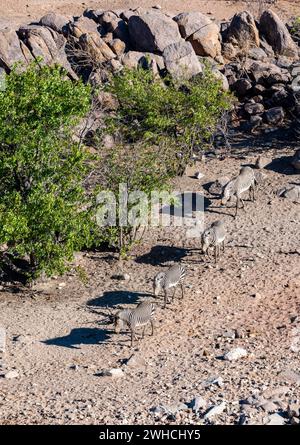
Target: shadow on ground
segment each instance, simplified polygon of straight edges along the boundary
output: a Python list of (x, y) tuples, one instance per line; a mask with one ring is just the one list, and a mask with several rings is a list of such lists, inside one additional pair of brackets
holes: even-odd
[(80, 345), (84, 344), (89, 345), (98, 344), (103, 343), (110, 339), (111, 330), (102, 329), (95, 328), (76, 328), (71, 330), (70, 334), (62, 337), (58, 337), (42, 341), (43, 344), (64, 347), (74, 349), (80, 349)]
[(178, 262), (188, 254), (188, 249), (171, 246), (162, 245), (158, 245), (151, 248), (150, 252), (147, 253), (136, 258), (135, 262), (139, 263), (155, 265), (162, 265), (167, 262), (173, 261)]
[(109, 307), (122, 306), (122, 305), (139, 303), (141, 298), (146, 297), (152, 297), (152, 295), (148, 293), (135, 292), (119, 290), (114, 291), (107, 291), (100, 295), (92, 299), (87, 302), (87, 306), (94, 307), (98, 307), (96, 308), (102, 307), (104, 308)]

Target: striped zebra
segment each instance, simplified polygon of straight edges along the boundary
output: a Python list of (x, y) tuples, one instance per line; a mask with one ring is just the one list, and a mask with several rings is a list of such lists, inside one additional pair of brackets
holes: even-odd
[(143, 326), (142, 338), (144, 338), (145, 331), (147, 323), (150, 323), (152, 330), (151, 335), (154, 335), (154, 330), (153, 317), (155, 310), (155, 303), (144, 302), (139, 303), (134, 309), (124, 309), (117, 312), (114, 316), (114, 323), (115, 333), (117, 334), (126, 326), (130, 329), (131, 335), (131, 346), (132, 348), (135, 339), (137, 339), (136, 334), (136, 329)]
[(174, 288), (172, 299), (173, 303), (176, 291), (176, 286), (180, 284), (181, 290), (181, 300), (184, 296), (184, 291), (182, 283), (182, 279), (184, 278), (186, 272), (184, 267), (180, 264), (176, 264), (168, 269), (166, 272), (161, 272), (156, 275), (154, 279), (153, 285), (154, 295), (158, 296), (161, 290), (164, 294), (164, 309), (167, 303), (169, 303), (168, 298), (168, 293), (169, 289)]
[(221, 246), (224, 253), (225, 249), (225, 242), (226, 232), (223, 221), (218, 220), (212, 223), (210, 227), (209, 227), (202, 233), (201, 237), (201, 241), (203, 253), (210, 257), (209, 253), (209, 249), (212, 247), (214, 250), (214, 252), (215, 264), (220, 255), (220, 250)]
[(236, 218), (240, 202), (242, 204), (242, 208), (244, 208), (244, 203), (241, 194), (249, 190), (250, 199), (254, 201), (255, 199), (255, 182), (256, 184), (254, 172), (252, 168), (247, 166), (248, 167), (242, 167), (238, 176), (234, 178), (224, 187), (222, 195), (222, 202), (221, 200), (222, 205), (225, 205), (231, 197), (236, 196), (236, 207), (235, 218)]

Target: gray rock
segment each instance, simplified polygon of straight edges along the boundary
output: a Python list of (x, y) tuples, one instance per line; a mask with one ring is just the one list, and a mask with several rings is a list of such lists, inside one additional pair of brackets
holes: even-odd
[(233, 84), (233, 88), (239, 96), (245, 96), (250, 89), (251, 91), (252, 85), (252, 84), (248, 79), (242, 78), (240, 79), (239, 79)]
[(263, 104), (257, 103), (247, 103), (244, 107), (245, 111), (250, 115), (254, 115), (261, 114), (264, 112), (264, 108)]
[(285, 425), (285, 418), (281, 415), (277, 413), (273, 413), (275, 414), (270, 415), (268, 419), (267, 425)]
[(198, 396), (192, 401), (191, 405), (192, 409), (195, 413), (198, 413), (199, 410), (205, 410), (207, 407), (207, 402), (203, 397), (199, 396)]
[(132, 15), (128, 21), (129, 32), (132, 44), (136, 50), (141, 51), (157, 52), (162, 53), (167, 46), (178, 41), (182, 40), (178, 27), (176, 22), (159, 11), (151, 9), (153, 10), (148, 10), (138, 15)]
[(291, 382), (296, 384), (300, 384), (300, 373), (290, 369), (285, 369), (287, 370), (281, 371), (278, 375), (278, 376), (282, 381), (286, 381)]
[(39, 22), (40, 25), (49, 27), (50, 28), (59, 33), (64, 33), (67, 31), (68, 23), (71, 21), (65, 16), (54, 12), (50, 12), (42, 17)]
[(245, 11), (235, 14), (230, 24), (226, 37), (226, 41), (246, 51), (246, 52), (253, 46), (259, 47), (260, 44), (259, 33), (254, 20), (252, 14), (247, 11)]
[(210, 420), (211, 419), (215, 416), (221, 414), (226, 408), (226, 402), (224, 401), (217, 405), (216, 405), (209, 409), (207, 413), (204, 415), (204, 419)]
[(100, 371), (97, 375), (101, 376), (102, 377), (107, 377), (107, 376), (115, 378), (119, 378), (124, 376), (124, 371), (120, 368), (113, 368), (109, 370), (104, 370)]
[(24, 44), (23, 42), (19, 40), (17, 33), (13, 30), (6, 28), (0, 31), (0, 65), (5, 68), (6, 71), (9, 72), (13, 65), (18, 62), (21, 62), (25, 64), (29, 63), (33, 58), (28, 48)]
[(221, 87), (223, 91), (229, 91), (229, 83), (225, 75), (221, 73), (218, 69), (214, 68), (212, 70), (212, 74), (213, 74), (215, 78), (221, 82)]
[(271, 10), (265, 10), (260, 19), (260, 31), (265, 37), (267, 41), (272, 47), (275, 53), (289, 57), (294, 58), (298, 58), (298, 51), (297, 47), (295, 43), (292, 39), (290, 34), (287, 28), (277, 15)]
[(284, 111), (282, 107), (273, 107), (265, 112), (265, 117), (267, 122), (272, 125), (276, 125), (280, 124), (283, 120), (285, 115)]
[(194, 76), (202, 72), (202, 67), (190, 43), (185, 41), (182, 41), (168, 45), (164, 50), (163, 55), (164, 59), (166, 68), (173, 78), (178, 80), (183, 79), (189, 79)]
[(95, 32), (96, 33), (90, 32), (91, 33), (82, 34), (79, 39), (79, 43), (81, 47), (84, 51), (88, 52), (93, 61), (97, 63), (101, 63), (106, 62), (116, 57), (116, 55), (110, 48), (104, 40), (100, 37), (99, 33)]
[(192, 45), (196, 54), (200, 56), (209, 56), (213, 58), (221, 55), (221, 46), (220, 41), (219, 26), (214, 23), (206, 16), (199, 12), (185, 12), (176, 16), (174, 19), (178, 24), (180, 32), (183, 38), (187, 39)]
[(255, 166), (257, 169), (262, 169), (264, 168), (270, 163), (270, 159), (267, 158), (263, 156), (260, 156), (256, 159)]
[(292, 185), (292, 186), (285, 188), (282, 194), (281, 195), (286, 198), (294, 202), (299, 202), (300, 200), (300, 185)]
[(248, 354), (245, 348), (238, 347), (229, 351), (225, 354), (224, 355), (224, 360), (233, 361), (235, 361), (241, 358), (243, 358), (247, 356)]
[(64, 36), (49, 28), (37, 25), (30, 25), (19, 28), (19, 35), (26, 45), (30, 48), (32, 53), (35, 58), (42, 57), (44, 64), (52, 64), (56, 63), (64, 67), (69, 74), (73, 79), (77, 79), (77, 76), (72, 69), (65, 52), (66, 40)]
[(70, 23), (69, 25), (69, 29), (72, 35), (73, 35), (78, 38), (83, 34), (90, 33), (98, 33), (99, 25), (93, 20), (86, 17), (81, 16), (76, 20), (75, 21)]
[(6, 379), (13, 379), (19, 377), (19, 373), (17, 371), (13, 370), (12, 370), (8, 372), (4, 375), (5, 380)]
[(221, 388), (222, 387), (224, 386), (223, 378), (220, 376), (214, 376), (209, 378), (203, 382), (202, 381), (202, 385), (204, 388), (208, 388), (213, 385), (216, 385)]

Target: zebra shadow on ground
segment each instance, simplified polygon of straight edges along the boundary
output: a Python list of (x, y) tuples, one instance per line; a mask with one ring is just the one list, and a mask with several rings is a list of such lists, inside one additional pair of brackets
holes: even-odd
[(147, 297), (152, 297), (152, 295), (148, 293), (137, 292), (131, 291), (118, 290), (114, 291), (105, 291), (103, 294), (91, 299), (87, 302), (87, 306), (93, 308), (104, 308), (111, 307), (109, 308), (121, 306), (129, 304), (135, 304), (140, 302), (142, 298)]
[(137, 257), (135, 261), (138, 263), (149, 264), (156, 266), (157, 265), (165, 265), (163, 264), (171, 261), (180, 262), (182, 258), (188, 255), (188, 248), (183, 248), (171, 246), (161, 245), (156, 246), (152, 247), (150, 251), (143, 255)]
[(57, 346), (74, 349), (80, 349), (80, 346), (84, 344), (87, 345), (100, 344), (106, 342), (110, 339), (112, 331), (111, 330), (94, 328), (75, 328), (67, 335), (46, 340), (41, 342), (47, 345)]
[(265, 165), (265, 169), (271, 171), (289, 176), (290, 175), (296, 175), (297, 173), (295, 169), (291, 164), (291, 163), (293, 156), (281, 156), (281, 157), (273, 159), (266, 167)]

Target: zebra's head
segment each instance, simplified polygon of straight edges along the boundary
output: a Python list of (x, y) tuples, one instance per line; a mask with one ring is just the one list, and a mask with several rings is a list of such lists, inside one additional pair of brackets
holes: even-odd
[(224, 187), (221, 198), (221, 204), (224, 205), (226, 204), (231, 197), (232, 195), (233, 190), (232, 183), (230, 182)]
[(153, 286), (154, 295), (157, 296), (162, 288), (162, 284), (165, 276), (165, 273), (163, 272), (161, 272), (157, 274), (154, 279)]

